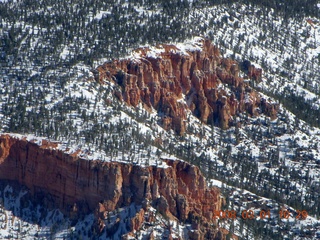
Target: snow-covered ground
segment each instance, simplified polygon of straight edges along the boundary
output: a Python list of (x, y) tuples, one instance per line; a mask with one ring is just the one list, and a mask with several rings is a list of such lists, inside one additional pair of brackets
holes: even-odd
[[(218, 179), (226, 184), (244, 189), (245, 194), (235, 190), (235, 194), (245, 196), (248, 190), (258, 196), (272, 195), (266, 202), (288, 202), (287, 207), (293, 211), (293, 204), (297, 201), (303, 208), (309, 207), (310, 220), (318, 218), (319, 211), (320, 143), (320, 130), (299, 119), (291, 112), (285, 109), (286, 105), (282, 102), (278, 117), (274, 122), (264, 116), (253, 118), (243, 115), (236, 118), (241, 123), (239, 128), (233, 127), (225, 132), (218, 128), (201, 124), (199, 120), (189, 112), (188, 133), (180, 138), (171, 132), (166, 132), (159, 124), (160, 119), (155, 112), (148, 112), (140, 106), (135, 110), (117, 101), (113, 94), (119, 88), (115, 84), (107, 83), (100, 85), (93, 78), (92, 67), (80, 62), (72, 63), (72, 59), (81, 50), (85, 54), (90, 54), (94, 47), (90, 46), (82, 36), (69, 39), (66, 44), (56, 46), (44, 36), (52, 30), (43, 25), (35, 26), (28, 22), (18, 21), (14, 24), (6, 19), (0, 19), (4, 30), (0, 29), (2, 35), (7, 37), (10, 25), (21, 30), (21, 38), (17, 37), (19, 55), (23, 60), (16, 58), (9, 54), (5, 56), (6, 64), (0, 71), (0, 112), (1, 132), (19, 132), (18, 137), (34, 138), (39, 144), (43, 136), (47, 139), (60, 142), (59, 149), (67, 150), (71, 153), (81, 148), (80, 157), (89, 159), (101, 159), (107, 161), (122, 161), (145, 165), (162, 165), (161, 157), (181, 158), (192, 163), (199, 165), (208, 178)], [(257, 67), (263, 67), (263, 81), (254, 87), (268, 96), (275, 95), (280, 96), (292, 91), (294, 95), (301, 96), (315, 111), (320, 109), (320, 67), (319, 63), (320, 45), (320, 28), (318, 19), (310, 18), (286, 20), (270, 9), (264, 20), (260, 7), (252, 8), (236, 4), (231, 7), (221, 6), (193, 9), (187, 17), (188, 24), (206, 27), (204, 31), (222, 51), (224, 55), (241, 61), (249, 60)], [(90, 29), (99, 21), (103, 21), (109, 17), (111, 11), (104, 9), (84, 16), (83, 23), (79, 23), (83, 29)], [(157, 9), (147, 9), (141, 6), (135, 6), (136, 14), (151, 17), (161, 12)], [(192, 39), (175, 45), (183, 52), (198, 47)], [(290, 235), (297, 228), (306, 228), (296, 224), (293, 228), (280, 230)], [(238, 199), (234, 197), (229, 200), (241, 204), (247, 204), (242, 197)], [(150, 56), (157, 56), (159, 49), (155, 48), (151, 46)], [(111, 58), (96, 58), (93, 66)], [(278, 225), (274, 226), (268, 224), (270, 231), (280, 231)], [(112, 53), (114, 47), (106, 44), (107, 53)], [(140, 28), (147, 23), (147, 17), (138, 24)], [(223, 188), (222, 183), (215, 180), (214, 184), (218, 184)], [(227, 220), (224, 226), (229, 229), (230, 225)], [(54, 54), (47, 49), (53, 46)], [(129, 57), (137, 58), (133, 52)], [(226, 90), (230, 91), (229, 86), (223, 86)], [(57, 24), (57, 29), (61, 29), (62, 25)], [(93, 41), (101, 43), (101, 38)], [(317, 221), (310, 225), (318, 225)], [(91, 221), (88, 215), (87, 223)], [(42, 54), (43, 58), (37, 59)]]

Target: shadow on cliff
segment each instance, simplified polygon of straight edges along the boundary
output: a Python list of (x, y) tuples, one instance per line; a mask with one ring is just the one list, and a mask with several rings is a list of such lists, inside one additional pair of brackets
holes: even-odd
[[(146, 167), (118, 162), (105, 162), (97, 160), (87, 160), (79, 158), (76, 154), (69, 154), (55, 149), (53, 143), (44, 142), (40, 145), (21, 139), (14, 138), (9, 135), (1, 135), (0, 140), (0, 180), (12, 181), (27, 188), (29, 192), (20, 198), (20, 205), (24, 206), (27, 202), (31, 202), (33, 207), (41, 205), (40, 209), (58, 209), (71, 220), (70, 225), (76, 224), (78, 220), (89, 214), (93, 214), (95, 228), (91, 232), (102, 234), (107, 231), (114, 232), (117, 225), (117, 232), (122, 234), (129, 230), (132, 231), (141, 228), (145, 220), (145, 214), (152, 205), (162, 216), (168, 219), (196, 224), (203, 233), (213, 232), (210, 236), (214, 235), (216, 231), (212, 231), (212, 227), (209, 223), (215, 224), (213, 217), (214, 211), (221, 208), (221, 200), (218, 188), (209, 188), (203, 176), (198, 168), (186, 162), (175, 160), (164, 160), (163, 167), (150, 166)], [(114, 226), (114, 230), (107, 229), (110, 224), (108, 215), (120, 209), (125, 209), (122, 215), (131, 219), (123, 224), (120, 216), (111, 218), (117, 222)], [(34, 222), (32, 218), (25, 217), (19, 210), (14, 210), (14, 214), (30, 222)], [(137, 207), (129, 212), (132, 205), (137, 206), (145, 205), (142, 210)], [(40, 216), (45, 217), (45, 214), (38, 210)], [(13, 204), (8, 207), (9, 211), (11, 207), (15, 209)]]
[(32, 237), (50, 239), (78, 239), (82, 237), (89, 237), (89, 239), (106, 239), (109, 237), (116, 239), (120, 239), (122, 235), (126, 234), (132, 231), (131, 222), (127, 219), (133, 219), (140, 210), (142, 206), (137, 206), (133, 204), (125, 208), (118, 209), (108, 213), (106, 224), (103, 230), (99, 231), (99, 224), (96, 217), (93, 213), (80, 215), (76, 218), (71, 219), (54, 206), (54, 198), (48, 194), (38, 194), (32, 196), (29, 189), (25, 186), (20, 184), (16, 181), (0, 180), (0, 217), (5, 215), (4, 221), (0, 221), (2, 229), (8, 229), (9, 234), (14, 234), (14, 232), (23, 239), (27, 237), (26, 230), (22, 227), (15, 229), (9, 226), (36, 226), (37, 231), (30, 234)]

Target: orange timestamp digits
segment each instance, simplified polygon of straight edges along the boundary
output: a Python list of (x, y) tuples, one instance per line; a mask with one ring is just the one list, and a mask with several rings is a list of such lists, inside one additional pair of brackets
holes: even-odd
[(215, 210), (214, 213), (214, 218), (227, 219), (236, 219), (237, 215), (236, 217), (236, 211), (234, 210), (230, 210), (232, 211), (228, 210), (225, 211), (221, 210)]
[[(297, 214), (296, 219), (300, 219), (305, 220), (308, 216), (308, 214), (306, 210), (296, 210)], [(291, 213), (287, 210), (281, 210), (280, 209), (279, 214), (280, 219), (288, 219), (291, 215)]]
[(308, 216), (308, 214), (306, 210), (301, 210), (303, 211), (297, 210), (297, 214), (296, 219), (301, 219), (305, 220)]
[[(242, 219), (247, 220), (251, 220), (256, 218), (255, 213), (253, 210), (243, 210), (241, 213), (241, 215)], [(261, 219), (270, 218), (270, 211), (261, 210), (259, 214), (259, 218)]]
[(282, 219), (288, 219), (290, 216), (290, 212), (287, 210), (280, 210), (279, 213), (279, 218)]
[[(259, 219), (263, 220), (264, 219), (270, 219), (271, 217), (270, 210), (261, 210), (257, 213), (253, 210), (242, 210), (240, 216), (243, 220), (248, 220)], [(216, 210), (215, 209), (213, 218), (226, 219), (236, 219), (237, 217), (237, 212), (234, 210)], [(285, 209), (281, 209), (280, 211), (279, 209), (279, 218), (282, 219), (289, 219), (292, 215), (292, 214), (289, 210)], [(308, 217), (308, 214), (306, 210), (297, 210), (296, 212), (297, 214), (295, 218), (297, 219), (304, 220)]]

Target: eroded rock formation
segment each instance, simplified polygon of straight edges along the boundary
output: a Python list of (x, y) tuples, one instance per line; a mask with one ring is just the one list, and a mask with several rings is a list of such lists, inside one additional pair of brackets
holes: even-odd
[[(97, 68), (96, 79), (102, 83), (107, 80), (116, 82), (122, 87), (122, 93), (115, 93), (118, 98), (135, 107), (141, 102), (148, 108), (152, 107), (163, 115), (163, 126), (167, 129), (173, 129), (179, 134), (183, 134), (186, 130), (186, 118), (188, 109), (204, 123), (218, 123), (224, 130), (232, 125), (233, 116), (240, 112), (247, 112), (251, 115), (256, 115), (260, 112), (264, 113), (273, 118), (276, 117), (277, 106), (267, 101), (262, 102), (260, 95), (250, 87), (248, 82), (239, 76), (239, 66), (237, 62), (221, 56), (218, 48), (212, 45), (210, 40), (198, 39), (194, 49), (182, 50), (173, 45), (159, 45), (156, 49), (144, 48), (137, 49), (134, 53), (134, 58), (129, 59), (117, 60), (103, 64)], [(248, 76), (252, 81), (261, 82), (262, 70), (250, 65), (247, 70)], [(262, 105), (266, 106), (257, 111)], [(266, 109), (275, 109), (272, 112)]]
[[(152, 166), (144, 167), (137, 165), (115, 162), (104, 162), (97, 160), (92, 161), (81, 159), (75, 154), (68, 154), (56, 149), (58, 145), (44, 140), (40, 146), (35, 143), (5, 135), (1, 135), (0, 140), (0, 180), (12, 180), (28, 187), (33, 195), (42, 202), (50, 202), (54, 207), (58, 207), (71, 218), (76, 218), (83, 213), (95, 212), (99, 224), (97, 228), (100, 232), (104, 228), (103, 219), (107, 212), (135, 203), (147, 210), (149, 204), (155, 208), (166, 217), (176, 219), (183, 222), (188, 221), (192, 222), (196, 219), (202, 228), (197, 229), (200, 235), (213, 230), (210, 224), (216, 222), (213, 218), (214, 210), (219, 210), (221, 206), (220, 194), (218, 188), (209, 188), (206, 183), (198, 168), (182, 161), (165, 160), (167, 167), (160, 167)], [(131, 230), (138, 230), (146, 217), (142, 208), (131, 221)], [(215, 227), (213, 232), (218, 233)]]

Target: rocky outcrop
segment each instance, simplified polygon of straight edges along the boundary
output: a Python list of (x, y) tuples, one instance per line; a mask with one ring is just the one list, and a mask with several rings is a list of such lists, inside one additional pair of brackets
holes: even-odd
[[(59, 208), (71, 218), (76, 218), (83, 213), (95, 212), (98, 219), (99, 232), (105, 227), (102, 220), (107, 213), (121, 207), (128, 206), (133, 203), (144, 206), (146, 210), (149, 203), (166, 217), (177, 219), (183, 222), (189, 221), (193, 222), (196, 218), (198, 224), (205, 223), (214, 223), (213, 212), (221, 208), (220, 194), (217, 188), (209, 188), (206, 183), (198, 168), (182, 161), (165, 160), (167, 166), (163, 167), (150, 166), (146, 167), (118, 162), (104, 162), (97, 160), (92, 161), (81, 159), (75, 154), (68, 154), (56, 149), (58, 145), (44, 140), (41, 145), (12, 137), (8, 135), (1, 135), (0, 140), (0, 179), (16, 181), (28, 187), (32, 195), (39, 199), (42, 203), (47, 201)], [(131, 221), (132, 231), (141, 227), (144, 218), (144, 211), (142, 208)], [(210, 227), (202, 227), (202, 233), (209, 231)]]
[[(189, 110), (204, 123), (218, 123), (224, 130), (233, 124), (233, 117), (242, 111), (254, 116), (261, 112), (272, 118), (276, 117), (277, 106), (272, 106), (269, 108), (261, 108), (262, 104), (259, 94), (250, 87), (248, 82), (239, 76), (240, 67), (236, 61), (222, 57), (217, 47), (213, 46), (209, 40), (199, 39), (194, 44), (194, 48), (190, 47), (189, 50), (182, 50), (173, 45), (160, 45), (155, 48), (139, 48), (134, 53), (134, 58), (129, 59), (117, 60), (103, 64), (97, 68), (96, 79), (100, 82), (113, 81), (121, 85), (122, 93), (115, 93), (118, 98), (135, 107), (141, 102), (147, 108), (154, 107), (163, 118), (162, 122), (165, 129), (174, 129), (181, 136), (186, 130), (186, 117)], [(256, 68), (247, 60), (248, 64), (244, 64), (246, 72), (251, 81), (261, 82), (262, 70)], [(222, 85), (231, 90), (228, 92), (223, 89)], [(275, 110), (269, 112), (270, 108)], [(271, 102), (266, 105), (273, 105)]]
[(250, 66), (248, 70), (248, 77), (251, 78), (257, 82), (261, 82), (262, 78), (262, 69), (257, 68), (253, 65), (250, 65)]

